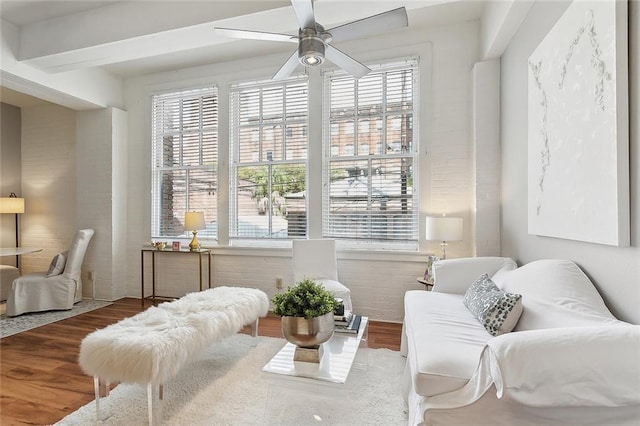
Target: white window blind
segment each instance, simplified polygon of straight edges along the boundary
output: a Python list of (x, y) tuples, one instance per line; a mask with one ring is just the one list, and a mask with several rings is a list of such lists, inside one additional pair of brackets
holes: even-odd
[(186, 211), (200, 211), (204, 212), (207, 229), (198, 232), (198, 238), (215, 238), (217, 227), (216, 200), (217, 186), (216, 168), (218, 148), (218, 107), (217, 92), (214, 87), (162, 94), (152, 96), (152, 168), (153, 172), (152, 193), (152, 238), (189, 236), (188, 230), (184, 230), (184, 217)]
[(306, 237), (306, 169), (307, 153), (308, 91), (306, 78), (297, 78), (281, 82), (272, 81), (233, 85), (230, 89), (231, 174), (230, 215), (230, 238), (277, 239)]
[(414, 168), (417, 158), (414, 136), (416, 125), (415, 107), (418, 103), (417, 94), (417, 61), (412, 60), (406, 62), (384, 65), (358, 80), (347, 74), (340, 72), (325, 75), (324, 130), (325, 163), (323, 203), (323, 237), (361, 241), (418, 243), (418, 219), (417, 182), (414, 178)]

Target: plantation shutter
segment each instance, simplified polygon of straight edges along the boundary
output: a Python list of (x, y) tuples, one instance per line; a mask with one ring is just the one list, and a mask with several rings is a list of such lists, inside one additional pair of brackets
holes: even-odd
[(214, 87), (156, 95), (152, 97), (152, 162), (153, 173), (152, 196), (152, 238), (188, 236), (188, 230), (184, 230), (184, 217), (186, 211), (202, 211), (205, 215), (206, 230), (199, 231), (199, 237), (216, 238), (217, 204), (217, 184), (216, 167), (218, 151), (218, 109), (217, 92)]
[(308, 97), (307, 78), (296, 78), (281, 82), (258, 82), (233, 85), (230, 91), (230, 116), (232, 168), (230, 203), (230, 238), (282, 239), (306, 237), (306, 182)]
[(324, 131), (325, 163), (323, 206), (323, 236), (329, 238), (389, 242), (418, 242), (418, 222), (417, 181), (414, 177), (417, 156), (414, 138), (417, 98), (417, 62), (413, 60), (379, 67), (358, 80), (343, 72), (337, 72), (325, 75)]

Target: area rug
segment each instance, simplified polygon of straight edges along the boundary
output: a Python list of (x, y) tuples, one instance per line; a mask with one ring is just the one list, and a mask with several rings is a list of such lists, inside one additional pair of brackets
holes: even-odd
[(2, 338), (65, 319), (84, 313), (110, 305), (112, 302), (84, 299), (73, 306), (72, 310), (64, 311), (54, 311), (24, 314), (16, 317), (7, 317), (5, 311), (6, 304), (2, 303), (2, 313), (0, 316), (0, 338)]
[[(319, 424), (328, 425), (405, 425), (407, 421), (402, 398), (400, 382), (405, 362), (400, 353), (386, 349), (359, 349), (345, 385), (320, 383), (307, 379), (295, 379), (263, 372), (262, 368), (286, 342), (282, 339), (259, 337), (257, 346), (251, 347), (251, 336), (239, 334), (212, 345), (200, 359), (191, 364), (177, 377), (164, 386), (164, 400), (157, 404), (154, 424), (171, 425), (293, 425), (298, 426)], [(145, 385), (120, 384), (101, 403), (101, 420), (96, 422), (95, 402), (89, 403), (61, 420), (57, 425), (140, 425), (147, 424), (147, 399)]]

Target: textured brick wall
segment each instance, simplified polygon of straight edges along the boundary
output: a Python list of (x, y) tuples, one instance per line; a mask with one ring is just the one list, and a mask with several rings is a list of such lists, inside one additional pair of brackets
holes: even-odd
[[(418, 176), (421, 185), (420, 216), (421, 235), (424, 231), (423, 218), (428, 214), (446, 213), (465, 218), (465, 240), (451, 243), (448, 250), (449, 257), (471, 256), (474, 252), (471, 220), (475, 207), (474, 165), (471, 114), (472, 110), (472, 68), (478, 57), (478, 22), (468, 22), (463, 24), (434, 28), (417, 33), (412, 39), (415, 45), (407, 45), (406, 41), (385, 37), (375, 41), (376, 49), (370, 56), (396, 58), (405, 55), (420, 55), (420, 65), (423, 69), (420, 84), (421, 93)], [(128, 295), (140, 296), (140, 246), (150, 239), (150, 110), (150, 93), (181, 88), (217, 84), (223, 89), (230, 82), (245, 78), (260, 78), (256, 69), (239, 64), (222, 64), (147, 76), (126, 81), (125, 95), (129, 119), (129, 164), (128, 207), (129, 217), (127, 277)], [(423, 288), (415, 279), (424, 273), (425, 258), (428, 253), (439, 253), (439, 242), (426, 242), (421, 236), (420, 251), (413, 253), (365, 252), (338, 252), (339, 277), (351, 290), (354, 304), (357, 310), (375, 319), (400, 322), (403, 317), (403, 298), (405, 291)], [(233, 247), (216, 249), (213, 258), (213, 285), (234, 285), (258, 287), (274, 295), (276, 277), (282, 277), (286, 285), (292, 278), (290, 254), (280, 249), (246, 249)], [(158, 289), (171, 295), (178, 295), (197, 288), (197, 270), (194, 266), (195, 259), (169, 254), (157, 265)], [(222, 187), (218, 189), (219, 206), (225, 207), (229, 189)], [(351, 52), (371, 50), (372, 41), (355, 45)], [(228, 161), (223, 156), (218, 163), (220, 172), (228, 171)], [(228, 131), (220, 134), (221, 147), (228, 141)], [(228, 101), (221, 95), (220, 110), (224, 112)], [(150, 270), (148, 262), (144, 278), (150, 284)], [(496, 197), (497, 189), (489, 188), (491, 197)], [(320, 115), (313, 115), (311, 120), (319, 120)], [(278, 66), (280, 60), (274, 60), (274, 67)], [(366, 59), (365, 52), (358, 57)]]
[[(424, 256), (416, 254), (404, 255), (378, 255), (376, 259), (370, 259), (371, 255), (338, 252), (338, 271), (340, 281), (351, 289), (353, 308), (360, 313), (380, 320), (402, 322), (404, 293), (408, 290), (423, 289), (415, 278), (424, 274)], [(290, 250), (282, 249), (227, 249), (215, 249), (212, 258), (212, 275), (211, 286), (234, 286), (258, 288), (264, 291), (271, 297), (279, 291), (276, 287), (276, 278), (282, 278), (284, 289), (293, 284), (293, 276)], [(197, 255), (191, 254), (164, 252), (155, 252), (156, 295), (178, 297), (199, 289), (199, 261)], [(145, 296), (150, 295), (152, 283), (151, 252), (145, 252)], [(208, 265), (206, 256), (203, 262), (203, 284), (206, 289), (208, 282)], [(139, 298), (141, 291), (140, 282), (132, 294)]]
[(21, 217), (21, 246), (42, 248), (42, 252), (21, 256), (22, 273), (46, 271), (53, 256), (57, 253), (68, 249), (76, 229), (76, 207), (75, 112), (63, 107), (50, 105), (22, 108), (22, 193), (25, 199), (26, 212)]

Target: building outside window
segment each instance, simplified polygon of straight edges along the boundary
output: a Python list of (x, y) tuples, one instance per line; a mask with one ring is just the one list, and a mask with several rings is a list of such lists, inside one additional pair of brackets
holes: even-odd
[(308, 106), (307, 78), (295, 78), (282, 82), (267, 81), (232, 85), (230, 91), (231, 174), (230, 211), (230, 238), (241, 239), (281, 239), (306, 237), (306, 177)]
[(216, 171), (218, 147), (218, 105), (217, 90), (213, 87), (161, 94), (152, 96), (152, 233), (152, 238), (187, 237), (189, 230), (184, 230), (184, 218), (187, 211), (204, 211), (207, 229), (199, 231), (198, 236), (204, 239), (217, 237), (217, 178)]
[(324, 83), (325, 97), (324, 126), (332, 131), (325, 131), (325, 179), (323, 199), (323, 237), (365, 242), (406, 243), (418, 243), (418, 221), (417, 180), (413, 178), (417, 156), (414, 134), (417, 100), (417, 61), (412, 61), (381, 66), (358, 80), (343, 72), (326, 73)]

